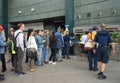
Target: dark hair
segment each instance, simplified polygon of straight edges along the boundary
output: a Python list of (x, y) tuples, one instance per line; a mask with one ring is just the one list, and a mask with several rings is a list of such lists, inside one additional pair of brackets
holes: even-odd
[(22, 25), (25, 25), (23, 23), (19, 23), (17, 26), (18, 30)]
[(41, 31), (43, 31), (39, 29), (35, 32), (37, 32), (37, 34)]
[(88, 34), (89, 32), (90, 31), (85, 31), (85, 34)]
[(32, 31), (33, 33), (33, 29), (28, 29), (27, 41), (28, 41), (30, 35)]

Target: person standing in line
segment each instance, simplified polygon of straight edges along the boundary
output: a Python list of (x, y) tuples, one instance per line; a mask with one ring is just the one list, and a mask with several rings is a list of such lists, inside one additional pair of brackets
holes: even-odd
[(45, 41), (45, 39), (44, 41), (42, 36), (43, 36), (42, 30), (37, 30), (36, 40), (37, 46), (39, 53), (39, 54), (37, 58), (37, 65), (39, 66), (43, 66), (42, 60), (43, 50), (44, 45)]
[(56, 61), (57, 47), (56, 49), (57, 42), (57, 39), (55, 35), (55, 34), (54, 30), (53, 33), (52, 31), (49, 39), (50, 41), (51, 54), (49, 63), (55, 65), (56, 64), (55, 60)]
[[(4, 48), (5, 50), (5, 54), (4, 52), (3, 56), (1, 56), (2, 68), (1, 72), (6, 72), (7, 68), (6, 67), (6, 61), (5, 57), (6, 49), (6, 45)], [(0, 34), (1, 34), (1, 38), (2, 36), (4, 43), (6, 40), (5, 33), (5, 29), (4, 26), (0, 25), (3, 29), (3, 30)]]
[[(35, 48), (38, 53), (38, 51), (36, 41), (34, 35), (34, 30), (32, 29), (28, 29), (27, 43), (27, 48)], [(29, 60), (29, 67), (31, 72), (34, 72), (35, 70), (35, 58), (29, 58), (28, 56)]]
[(64, 41), (61, 31), (61, 27), (58, 27), (57, 32), (56, 31), (55, 35), (57, 39), (57, 46), (56, 44), (57, 49), (57, 53), (56, 58), (58, 62), (62, 62), (62, 49), (64, 46)]
[[(13, 41), (14, 35), (14, 30), (10, 32), (8, 39), (8, 49), (11, 56), (8, 56), (12, 58), (10, 60), (12, 63), (12, 67), (11, 71), (14, 71), (14, 56), (16, 56), (16, 53), (14, 49), (14, 45)], [(9, 62), (9, 61), (8, 60), (8, 62)]]
[(23, 67), (22, 63), (24, 55), (24, 35), (23, 31), (25, 30), (25, 25), (23, 23), (19, 23), (17, 27), (18, 27), (18, 28), (17, 32), (16, 30), (14, 36), (16, 43), (17, 50), (16, 48), (17, 55), (15, 56), (14, 57), (14, 65), (15, 71), (14, 69), (15, 73), (16, 74), (19, 76), (22, 76), (27, 73), (23, 72)]
[(64, 38), (63, 36), (64, 40), (64, 44), (63, 53), (63, 58), (71, 59), (69, 55), (69, 51), (71, 42), (69, 34), (69, 32), (68, 28), (66, 28)]
[(115, 52), (114, 48), (114, 44), (112, 43), (112, 39), (110, 33), (109, 32), (105, 30), (106, 26), (103, 22), (100, 26), (101, 26), (101, 31), (98, 32), (95, 38), (95, 42), (98, 43), (97, 54), (96, 55), (98, 58), (99, 66), (99, 70), (100, 72), (98, 74), (98, 79), (102, 80), (100, 79), (106, 79), (106, 76), (104, 75), (105, 67), (109, 60), (109, 48), (108, 47), (111, 42), (112, 44), (112, 54), (116, 53)]
[(87, 53), (87, 52), (88, 51), (84, 50), (84, 46), (85, 44), (88, 40), (88, 33), (90, 32), (86, 31), (85, 30), (85, 34), (81, 36), (80, 40), (80, 44), (81, 52), (83, 59), (83, 61), (88, 61), (86, 59)]
[[(92, 71), (93, 70), (94, 71), (98, 71), (97, 61), (98, 63), (97, 58), (95, 51), (96, 50), (94, 46), (93, 49), (88, 51), (88, 53), (87, 51), (88, 56), (89, 70)], [(93, 32), (92, 30), (90, 38), (89, 40), (92, 42), (94, 42), (94, 39), (97, 33), (98, 28), (96, 27), (98, 26), (94, 26), (93, 28)]]
[(44, 36), (43, 37), (45, 42), (44, 43), (44, 49), (43, 47), (44, 54), (43, 52), (44, 56), (44, 63), (47, 64), (48, 64), (49, 60), (48, 57), (49, 59), (49, 38), (47, 30), (44, 31)]
[[(0, 60), (1, 60), (5, 53), (5, 46), (8, 44), (4, 41), (2, 33), (4, 30), (3, 26), (1, 24), (0, 26)], [(1, 74), (0, 72), (0, 81), (5, 80), (4, 75), (5, 74)]]

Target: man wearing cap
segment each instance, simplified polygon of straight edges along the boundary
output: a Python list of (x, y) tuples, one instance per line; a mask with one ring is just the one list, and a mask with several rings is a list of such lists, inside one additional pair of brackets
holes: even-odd
[[(4, 30), (3, 26), (0, 25), (0, 60), (1, 60), (5, 53), (5, 46), (7, 45), (5, 41), (4, 40), (3, 35), (2, 37), (2, 33)], [(0, 74), (0, 81), (3, 80), (4, 80), (4, 75)]]
[[(88, 58), (89, 66), (89, 70), (91, 71), (94, 70), (92, 71), (97, 71), (98, 70), (97, 63), (97, 57), (95, 51), (94, 53), (95, 48), (93, 48), (93, 49), (88, 51)], [(91, 35), (89, 39), (92, 41), (90, 42), (94, 42), (94, 39), (97, 33), (98, 28), (96, 27), (98, 26), (94, 26), (92, 30)]]
[(106, 26), (103, 22), (100, 26), (101, 26), (101, 31), (98, 32), (95, 38), (95, 42), (98, 43), (97, 53), (96, 56), (98, 57), (99, 67), (98, 79), (102, 80), (100, 79), (106, 79), (106, 77), (103, 73), (105, 70), (105, 65), (108, 63), (109, 59), (109, 51), (108, 46), (111, 42), (112, 44), (112, 51), (113, 55), (115, 51), (114, 50), (114, 44), (112, 43), (112, 39), (110, 33), (109, 32), (105, 30)]

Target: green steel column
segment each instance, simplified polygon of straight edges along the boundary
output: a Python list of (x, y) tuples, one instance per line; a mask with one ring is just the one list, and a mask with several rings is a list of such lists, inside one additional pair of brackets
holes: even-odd
[(70, 26), (69, 27), (70, 33), (74, 32), (73, 31), (74, 23), (74, 0), (64, 0), (66, 1), (65, 4), (66, 5), (65, 8), (66, 13), (65, 18), (65, 24)]
[(0, 24), (3, 24), (3, 0), (0, 0)]
[(5, 28), (6, 31), (5, 32), (7, 33), (5, 34), (7, 38), (8, 36), (8, 0), (3, 0), (3, 24)]

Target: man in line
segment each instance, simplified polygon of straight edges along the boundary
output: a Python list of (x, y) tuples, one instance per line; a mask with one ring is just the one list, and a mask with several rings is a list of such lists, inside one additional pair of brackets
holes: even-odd
[(64, 42), (63, 37), (61, 32), (61, 28), (59, 26), (56, 33), (55, 33), (57, 40), (57, 46), (56, 44), (57, 50), (57, 54), (56, 58), (58, 62), (62, 62), (62, 49), (64, 45)]
[(14, 37), (16, 41), (16, 45), (17, 49), (16, 52), (17, 50), (17, 54), (18, 55), (14, 56), (14, 61), (15, 73), (19, 76), (21, 76), (25, 74), (23, 71), (22, 60), (23, 60), (24, 52), (24, 36), (23, 32), (25, 28), (25, 25), (23, 23), (19, 23), (21, 24), (18, 24), (17, 28), (18, 26), (18, 30), (15, 32)]
[(114, 43), (113, 45), (111, 36), (109, 32), (105, 30), (106, 26), (103, 22), (101, 25), (101, 31), (98, 32), (95, 38), (95, 42), (97, 42), (98, 43), (97, 54), (96, 54), (98, 58), (99, 66), (100, 73), (99, 71), (98, 75), (98, 79), (102, 80), (100, 79), (106, 79), (106, 76), (102, 73), (105, 71), (105, 67), (109, 60), (109, 51), (108, 46), (111, 42), (112, 44), (112, 51), (113, 55), (115, 51), (114, 50)]

